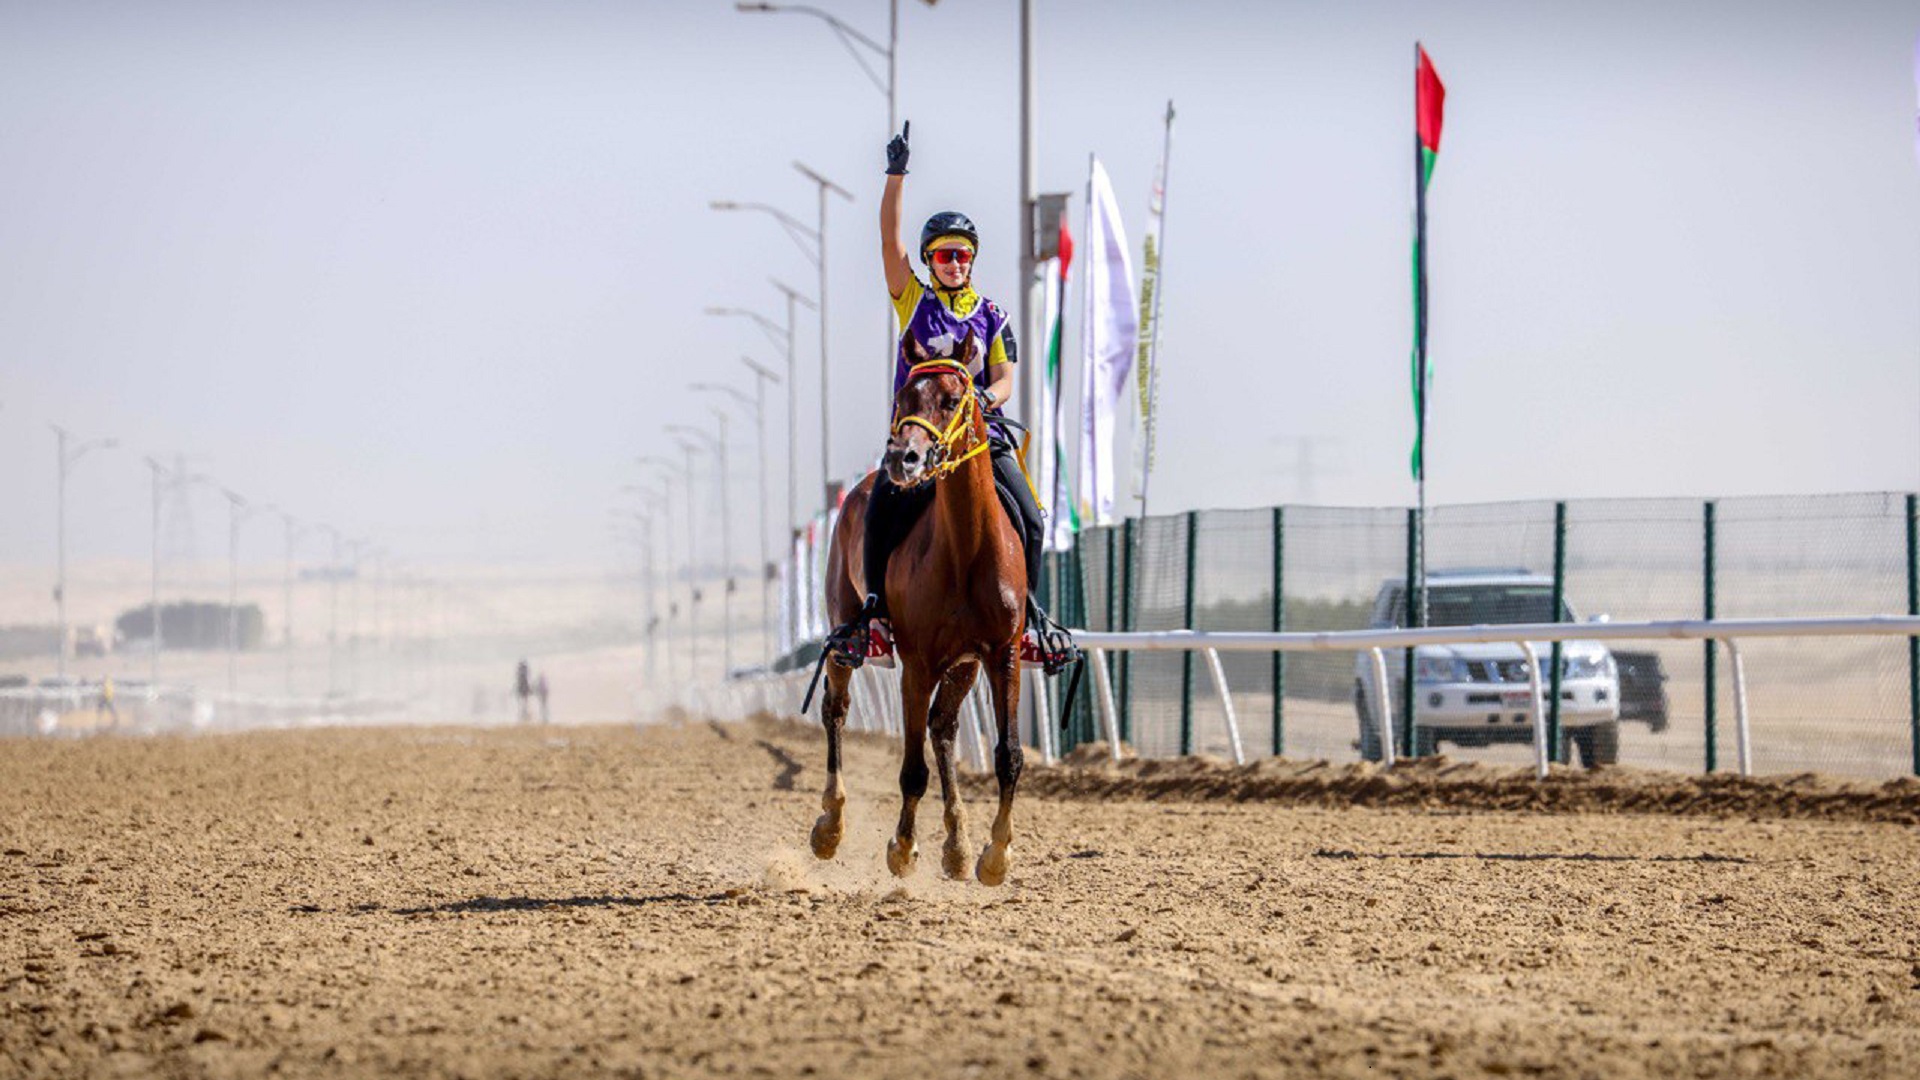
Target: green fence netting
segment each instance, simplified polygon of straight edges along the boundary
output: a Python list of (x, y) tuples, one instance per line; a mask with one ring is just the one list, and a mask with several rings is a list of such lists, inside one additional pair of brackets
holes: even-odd
[[(1430, 579), (1462, 571), (1524, 572), (1558, 580), (1571, 618), (1625, 620), (1906, 614), (1913, 577), (1908, 496), (1900, 494), (1702, 499), (1633, 499), (1436, 506), (1424, 518), (1425, 567)], [(1056, 611), (1071, 625), (1102, 630), (1346, 630), (1367, 627), (1377, 597), (1407, 573), (1413, 515), (1403, 508), (1336, 508), (1300, 506), (1159, 516), (1084, 531), (1072, 551), (1049, 557), (1049, 580)], [(1906, 774), (1914, 770), (1912, 671), (1908, 639), (1796, 638), (1742, 643), (1756, 771), (1812, 770), (1869, 777)], [(1693, 641), (1654, 640), (1610, 645), (1620, 672), (1619, 760), (1624, 764), (1694, 771), (1735, 765), (1732, 670), (1724, 648)], [(1222, 664), (1247, 754), (1349, 760), (1360, 752), (1359, 663), (1352, 653), (1222, 654)], [(1110, 659), (1122, 736), (1143, 755), (1229, 754), (1223, 703), (1201, 654), (1116, 654)], [(1066, 732), (1067, 749), (1098, 736), (1093, 687), (1086, 686)], [(1531, 746), (1516, 743), (1465, 750), (1476, 760), (1530, 761)], [(1391, 678), (1400, 683), (1404, 653), (1388, 654)]]

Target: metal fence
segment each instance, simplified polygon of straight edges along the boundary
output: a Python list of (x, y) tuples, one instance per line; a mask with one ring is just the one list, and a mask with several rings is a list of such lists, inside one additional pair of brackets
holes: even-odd
[[(1547, 575), (1579, 618), (1603, 615), (1622, 621), (1920, 614), (1920, 563), (1916, 563), (1914, 495), (1876, 493), (1710, 500), (1634, 499), (1443, 506), (1428, 510), (1424, 531), (1426, 569), (1501, 568)], [(1382, 583), (1404, 578), (1421, 552), (1412, 514), (1404, 508), (1281, 507), (1152, 517), (1082, 532), (1073, 551), (1050, 556), (1046, 587), (1050, 604), (1067, 624), (1102, 631), (1197, 630), (1318, 631), (1364, 629)], [(1744, 648), (1756, 771), (1887, 777), (1916, 771), (1915, 729), (1920, 723), (1920, 663), (1913, 638), (1815, 638), (1756, 641)], [(1357, 757), (1356, 669), (1351, 654), (1223, 654), (1249, 751), (1337, 761)], [(1621, 643), (1615, 653), (1664, 704), (1627, 711), (1620, 726), (1621, 763), (1689, 771), (1723, 768), (1732, 676), (1710, 642)], [(1191, 654), (1116, 655), (1113, 676), (1121, 736), (1144, 755), (1226, 754), (1224, 716), (1201, 659)], [(1082, 698), (1069, 725), (1065, 747), (1096, 737), (1092, 703)], [(1526, 747), (1492, 747), (1471, 754), (1524, 761)]]
[[(1082, 531), (1071, 551), (1049, 555), (1042, 596), (1065, 625), (1093, 630), (1335, 631), (1365, 629), (1382, 583), (1407, 577), (1424, 541), (1428, 573), (1467, 568), (1522, 570), (1548, 576), (1578, 619), (1602, 615), (1622, 621), (1920, 614), (1920, 559), (1916, 559), (1916, 497), (1905, 492), (1717, 499), (1601, 499), (1430, 507), (1419, 531), (1408, 508), (1277, 507), (1158, 516)], [(1913, 639), (1819, 638), (1754, 641), (1744, 651), (1757, 772), (1815, 771), (1880, 778), (1920, 771), (1920, 648)], [(1689, 771), (1722, 769), (1732, 675), (1712, 642), (1619, 643), (1613, 654), (1643, 694), (1622, 713), (1619, 758), (1625, 764)], [(1356, 667), (1351, 654), (1230, 654), (1221, 657), (1249, 752), (1341, 761), (1359, 756)], [(1189, 654), (1115, 655), (1114, 690), (1122, 737), (1144, 755), (1226, 754), (1224, 714), (1202, 659)], [(826, 627), (818, 586), (832, 522), (824, 517), (803, 533), (783, 571), (783, 650), (798, 658)], [(1097, 737), (1092, 701), (1081, 696), (1061, 749)], [(1524, 762), (1528, 748), (1498, 746), (1469, 752), (1484, 759)]]

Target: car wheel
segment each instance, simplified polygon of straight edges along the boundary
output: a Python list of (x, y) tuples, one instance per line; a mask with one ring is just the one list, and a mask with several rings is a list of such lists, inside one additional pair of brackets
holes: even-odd
[(1618, 764), (1619, 755), (1619, 731), (1617, 722), (1611, 721), (1589, 727), (1573, 729), (1570, 734), (1579, 755), (1582, 766), (1589, 769)]
[(1426, 757), (1435, 755), (1438, 751), (1438, 745), (1440, 741), (1440, 734), (1438, 730), (1430, 728), (1418, 727), (1415, 731), (1415, 744), (1414, 757)]

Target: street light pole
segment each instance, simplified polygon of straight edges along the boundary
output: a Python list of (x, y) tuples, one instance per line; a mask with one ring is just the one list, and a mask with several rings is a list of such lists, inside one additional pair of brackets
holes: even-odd
[(766, 489), (768, 466), (768, 453), (765, 424), (765, 397), (767, 383), (780, 381), (777, 375), (744, 355), (741, 359), (755, 375), (755, 418), (761, 463), (760, 474), (760, 588), (762, 600), (763, 651), (769, 663), (774, 659), (772, 640), (772, 622), (769, 577), (773, 568), (766, 517), (768, 499)]
[(693, 501), (693, 460), (697, 448), (692, 442), (682, 441), (680, 446), (685, 456), (684, 482), (687, 505), (688, 575), (688, 596), (689, 686), (697, 685), (699, 677), (698, 665), (699, 651), (698, 603), (699, 599), (696, 570), (697, 564), (697, 548), (695, 528), (696, 513)]
[[(897, 75), (899, 0), (889, 0), (889, 23), (888, 44), (884, 47), (828, 12), (810, 6), (759, 2), (736, 2), (736, 10), (747, 13), (794, 13), (810, 15), (826, 22), (847, 47), (868, 77), (886, 94), (888, 101), (888, 131), (893, 131), (897, 125)], [(888, 64), (884, 84), (861, 55), (853, 48), (856, 43), (883, 57)], [(923, 0), (930, 8), (938, 0)]]
[(357, 699), (359, 692), (358, 674), (359, 630), (358, 624), (360, 581), (360, 564), (369, 546), (369, 541), (363, 538), (350, 541), (348, 545), (352, 569), (352, 576), (349, 582), (349, 597), (348, 672), (347, 681), (349, 694)]
[(656, 681), (657, 669), (657, 657), (656, 636), (658, 621), (657, 610), (654, 597), (655, 583), (655, 559), (653, 543), (654, 516), (650, 513), (634, 515), (641, 529), (643, 587), (646, 592), (647, 683), (650, 691)]
[(160, 557), (161, 477), (166, 468), (150, 456), (144, 459), (151, 471), (152, 485), (152, 552), (150, 606), (150, 665), (149, 696), (157, 699), (159, 684), (159, 655), (162, 639), (162, 624), (159, 599)]
[(293, 570), (297, 537), (300, 530), (297, 520), (283, 510), (273, 509), (273, 513), (282, 519), (285, 529), (286, 550), (283, 577), (283, 655), (285, 671), (285, 694), (290, 699), (293, 695), (294, 684), (293, 673), (293, 638), (292, 634), (293, 618), (292, 589)]
[[(768, 279), (786, 298), (786, 325), (784, 329), (758, 312), (730, 307), (707, 307), (706, 314), (718, 316), (738, 316), (753, 320), (770, 340), (785, 350), (788, 392), (787, 425), (788, 430), (787, 479), (788, 527), (790, 533), (799, 529), (797, 463), (799, 455), (797, 444), (797, 383), (795, 379), (796, 308), (803, 305), (817, 313), (820, 307), (803, 294), (776, 279)], [(741, 208), (734, 204), (715, 203), (716, 208)]]
[[(718, 439), (704, 430), (684, 425), (669, 425), (667, 430), (701, 440), (714, 455), (720, 517), (722, 578), (723, 590), (723, 681), (732, 668), (732, 653), (731, 597), (734, 585), (730, 543), (729, 487), (726, 463), (726, 436), (727, 418), (724, 412), (714, 409), (720, 432)], [(695, 446), (691, 442), (683, 444), (687, 449), (690, 463)], [(689, 501), (689, 513), (693, 512)]]
[(160, 546), (161, 516), (163, 496), (162, 475), (172, 475), (183, 494), (191, 484), (207, 481), (201, 473), (183, 477), (181, 469), (170, 469), (149, 455), (143, 459), (150, 469), (152, 478), (152, 560), (151, 593), (150, 682), (149, 695), (156, 699), (159, 691), (160, 653), (163, 646), (163, 624), (160, 605)]
[[(756, 425), (759, 462), (757, 481), (759, 496), (758, 532), (759, 570), (758, 576), (762, 601), (762, 638), (763, 654), (769, 662), (772, 658), (770, 631), (769, 593), (766, 587), (766, 568), (771, 563), (767, 546), (766, 511), (766, 473), (767, 469), (764, 415), (764, 384), (757, 384), (758, 398), (752, 398), (729, 386), (707, 383), (693, 383), (691, 389), (723, 393), (753, 410)], [(740, 358), (758, 373), (766, 371), (748, 358)], [(721, 417), (723, 448), (725, 433), (725, 415), (715, 412)]]
[(1035, 328), (1034, 319), (1043, 302), (1041, 296), (1044, 286), (1039, 274), (1035, 248), (1037, 162), (1034, 116), (1035, 95), (1032, 0), (1020, 0), (1020, 180), (1018, 230), (1019, 262), (1019, 333), (1034, 359), (1021, 374), (1022, 415), (1037, 430), (1042, 398), (1041, 389), (1045, 375), (1045, 346), (1040, 343), (1042, 331)]
[(327, 692), (329, 699), (339, 695), (338, 664), (337, 660), (340, 562), (343, 536), (336, 528), (328, 525), (318, 526), (331, 537), (331, 553), (328, 573), (329, 589), (329, 615), (327, 659)]
[(57, 575), (55, 596), (58, 612), (59, 631), (57, 673), (63, 680), (66, 675), (70, 638), (67, 610), (66, 551), (66, 490), (69, 471), (89, 450), (117, 446), (118, 440), (110, 438), (87, 441), (69, 451), (68, 444), (70, 433), (59, 425), (50, 425), (57, 435), (58, 469), (57, 524)]
[(827, 208), (829, 191), (852, 203), (853, 197), (850, 193), (796, 160), (793, 167), (816, 184), (818, 195), (818, 228), (820, 257), (818, 261), (819, 283), (817, 295), (820, 329), (821, 372), (819, 389), (821, 405), (821, 460), (823, 480), (823, 507), (830, 513), (835, 504), (833, 475), (830, 460), (830, 408), (831, 402), (830, 383), (827, 252)]
[[(797, 508), (797, 463), (799, 455), (797, 443), (797, 412), (798, 390), (796, 369), (797, 307), (804, 306), (818, 314), (820, 306), (794, 288), (776, 280), (771, 280), (775, 289), (784, 295), (786, 302), (786, 373), (789, 439), (788, 456), (788, 529), (790, 535), (801, 528), (801, 517)], [(824, 486), (826, 479), (824, 474), (822, 480)]]
[[(885, 47), (831, 14), (810, 6), (741, 1), (735, 4), (736, 10), (747, 13), (790, 13), (805, 14), (821, 19), (829, 25), (867, 75), (887, 97), (887, 137), (899, 130), (898, 86), (899, 0), (889, 0), (888, 40)], [(884, 83), (855, 45), (886, 59), (886, 73)], [(889, 304), (885, 326), (889, 350), (895, 344), (893, 336), (894, 316)], [(891, 372), (888, 372), (887, 401), (891, 400)], [(922, 0), (931, 8), (938, 0)], [(1022, 0), (1023, 20), (1027, 1)]]
[(229, 589), (227, 611), (227, 691), (230, 699), (235, 694), (237, 685), (238, 618), (237, 607), (237, 567), (240, 526), (249, 508), (248, 502), (240, 495), (229, 489), (221, 489), (229, 504)]
[[(640, 456), (634, 460), (637, 464), (658, 466), (661, 470), (661, 490), (655, 504), (661, 519), (663, 543), (663, 559), (668, 569), (666, 577), (669, 584), (672, 576), (672, 514), (671, 501), (672, 463), (662, 458), (651, 456)], [(672, 620), (668, 620), (668, 677), (670, 681), (676, 681), (677, 672), (672, 649)], [(651, 610), (653, 603), (651, 593), (649, 603)], [(670, 585), (666, 592), (671, 593)]]

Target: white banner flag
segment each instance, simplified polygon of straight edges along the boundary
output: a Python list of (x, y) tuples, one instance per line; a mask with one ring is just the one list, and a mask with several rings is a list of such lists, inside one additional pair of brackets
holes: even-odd
[(1138, 333), (1138, 318), (1131, 261), (1116, 200), (1104, 167), (1093, 157), (1090, 172), (1083, 262), (1086, 268), (1082, 333), (1083, 358), (1082, 433), (1078, 484), (1083, 524), (1112, 525), (1116, 484), (1114, 433), (1120, 412), (1119, 405), (1133, 365)]
[(1134, 443), (1133, 494), (1139, 502), (1141, 516), (1147, 516), (1151, 474), (1156, 463), (1157, 393), (1160, 374), (1158, 349), (1163, 330), (1161, 316), (1163, 294), (1162, 260), (1166, 188), (1170, 159), (1173, 108), (1170, 100), (1166, 114), (1162, 157), (1151, 194), (1144, 242), (1139, 299), (1139, 335), (1135, 375), (1137, 404), (1140, 418), (1139, 434)]

